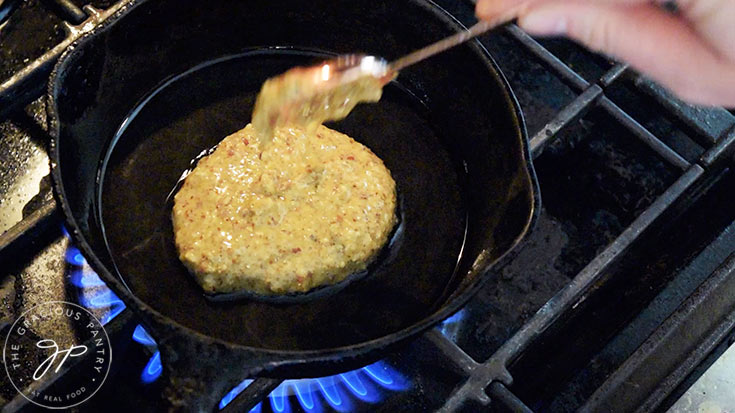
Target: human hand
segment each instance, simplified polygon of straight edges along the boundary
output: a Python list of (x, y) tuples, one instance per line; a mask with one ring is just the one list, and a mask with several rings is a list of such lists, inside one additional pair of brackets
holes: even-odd
[(479, 18), (487, 20), (505, 19), (510, 16), (518, 18), (518, 25), (531, 34), (543, 36), (565, 35), (596, 51), (602, 52), (628, 63), (691, 103), (735, 107), (735, 0), (678, 0), (678, 13), (674, 14), (664, 10), (659, 1), (645, 0), (477, 0), (476, 13)]

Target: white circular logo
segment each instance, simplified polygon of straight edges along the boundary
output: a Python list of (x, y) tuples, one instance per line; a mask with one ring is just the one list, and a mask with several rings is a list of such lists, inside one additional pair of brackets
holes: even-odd
[[(99, 320), (90, 312), (77, 304), (61, 301), (52, 301), (40, 304), (23, 313), (14, 323), (5, 341), (3, 352), (3, 359), (8, 377), (17, 391), (34, 404), (51, 409), (66, 409), (80, 404), (92, 397), (103, 384), (111, 366), (111, 348), (108, 336)], [(74, 380), (55, 380), (69, 369), (73, 369)]]

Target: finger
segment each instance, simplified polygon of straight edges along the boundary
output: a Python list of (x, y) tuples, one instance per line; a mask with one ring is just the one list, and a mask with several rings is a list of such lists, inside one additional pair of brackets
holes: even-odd
[(678, 5), (683, 15), (691, 22), (694, 29), (712, 45), (724, 57), (735, 63), (735, 1), (729, 0), (679, 0)]
[(478, 19), (494, 22), (507, 21), (514, 19), (520, 14), (522, 9), (535, 0), (479, 0), (476, 5), (475, 12)]
[(601, 51), (626, 61), (640, 71), (644, 72), (685, 99), (697, 103), (717, 105), (735, 105), (735, 66), (723, 59), (683, 21), (651, 4), (631, 5), (618, 5), (607, 2), (590, 2), (583, 0), (555, 0), (538, 3), (525, 8), (519, 18), (519, 25), (532, 34), (543, 35), (566, 35), (595, 50)]
[[(691, 22), (691, 26), (711, 44), (720, 54), (735, 62), (735, 0), (677, 0), (678, 7), (684, 17)], [(516, 17), (521, 14), (523, 9), (541, 4), (550, 2), (550, 0), (478, 0), (476, 7), (476, 15), (482, 19), (492, 21), (506, 21)], [(629, 5), (651, 3), (663, 3), (667, 0), (589, 0), (588, 3), (611, 4), (625, 4)]]
[[(484, 20), (498, 20), (498, 16), (506, 16), (513, 13), (516, 18), (519, 11), (530, 6), (550, 1), (548, 0), (477, 0), (475, 11), (477, 17)], [(590, 2), (622, 4), (639, 4), (652, 2), (653, 0), (590, 0)], [(683, 1), (698, 1), (696, 0), (680, 0)], [(663, 3), (664, 0), (654, 0)]]
[(492, 21), (498, 20), (500, 16), (505, 16), (510, 15), (514, 17), (518, 15), (518, 10), (526, 4), (532, 3), (530, 0), (479, 0), (476, 4), (475, 13), (478, 18), (483, 20)]

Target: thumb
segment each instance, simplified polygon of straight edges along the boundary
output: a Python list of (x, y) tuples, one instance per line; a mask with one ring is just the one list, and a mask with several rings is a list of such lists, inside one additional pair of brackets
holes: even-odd
[(626, 61), (638, 70), (647, 74), (685, 99), (697, 103), (735, 106), (735, 64), (725, 61), (682, 20), (652, 4), (621, 4), (581, 0), (551, 0), (544, 2), (536, 3), (523, 10), (518, 24), (533, 35), (565, 35), (593, 49)]

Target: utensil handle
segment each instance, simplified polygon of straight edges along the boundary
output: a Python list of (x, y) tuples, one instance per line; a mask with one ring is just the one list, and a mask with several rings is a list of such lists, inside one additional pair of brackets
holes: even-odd
[(465, 42), (490, 30), (505, 21), (495, 21), (491, 22), (485, 21), (480, 21), (466, 30), (455, 34), (441, 40), (425, 47), (410, 53), (390, 63), (390, 68), (394, 71), (398, 71), (406, 67)]

